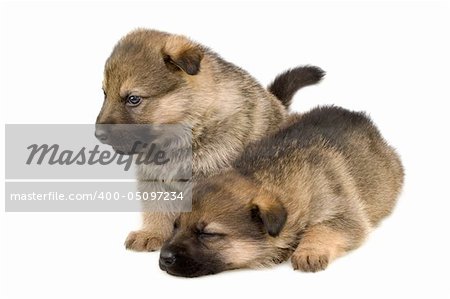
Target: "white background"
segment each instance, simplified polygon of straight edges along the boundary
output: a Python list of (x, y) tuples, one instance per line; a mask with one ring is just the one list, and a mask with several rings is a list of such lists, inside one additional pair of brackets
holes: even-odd
[[(266, 86), (278, 72), (300, 64), (318, 65), (328, 72), (322, 84), (299, 91), (295, 99), (294, 110), (305, 111), (319, 104), (335, 104), (351, 109), (368, 111), (387, 139), (401, 154), (406, 170), (406, 184), (396, 210), (370, 237), (363, 247), (335, 262), (324, 272), (313, 274), (294, 272), (289, 263), (265, 270), (241, 270), (195, 279), (174, 278), (158, 270), (158, 253), (137, 253), (124, 251), (123, 242), (128, 232), (139, 227), (139, 214), (133, 213), (1, 213), (1, 298), (105, 298), (119, 296), (125, 298), (155, 297), (256, 298), (377, 298), (414, 295), (430, 298), (448, 298), (449, 210), (449, 119), (448, 115), (449, 91), (449, 5), (444, 2), (358, 2), (258, 3), (105, 3), (2, 3), (0, 17), (1, 83), (1, 123), (93, 123), (102, 103), (101, 85), (103, 65), (117, 39), (134, 28), (145, 27), (185, 34), (217, 51), (226, 59), (246, 69)], [(4, 140), (4, 129), (2, 125), (0, 140)]]

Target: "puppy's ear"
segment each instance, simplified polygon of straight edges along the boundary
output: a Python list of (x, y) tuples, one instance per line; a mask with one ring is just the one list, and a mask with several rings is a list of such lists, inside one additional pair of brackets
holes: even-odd
[(168, 39), (162, 51), (163, 57), (166, 64), (168, 68), (176, 70), (181, 70), (190, 75), (196, 75), (200, 70), (200, 65), (203, 58), (203, 52), (201, 48), (186, 38), (182, 36), (172, 36), (168, 38)]
[(252, 217), (256, 217), (260, 221), (262, 222), (267, 232), (270, 236), (275, 237), (279, 235), (286, 222), (287, 218), (287, 212), (282, 203), (276, 197), (269, 194), (260, 194), (251, 201), (251, 205)]

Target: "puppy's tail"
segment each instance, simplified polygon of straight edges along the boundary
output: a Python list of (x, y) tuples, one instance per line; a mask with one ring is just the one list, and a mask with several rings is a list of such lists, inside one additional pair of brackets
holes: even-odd
[(306, 65), (308, 66), (300, 66), (286, 71), (278, 75), (272, 83), (268, 86), (268, 90), (278, 98), (286, 108), (289, 108), (293, 97), (296, 92), (300, 89), (306, 86), (315, 84), (321, 81), (321, 79), (325, 76), (325, 72), (318, 67), (312, 66)]

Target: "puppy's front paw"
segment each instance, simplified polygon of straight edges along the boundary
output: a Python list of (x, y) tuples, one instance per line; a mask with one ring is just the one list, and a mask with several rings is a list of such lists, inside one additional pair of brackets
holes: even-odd
[(163, 237), (150, 231), (140, 230), (138, 231), (134, 231), (130, 232), (125, 242), (126, 249), (137, 251), (155, 251), (160, 249), (164, 241)]
[(328, 265), (330, 258), (329, 253), (312, 250), (306, 250), (308, 249), (296, 252), (292, 255), (291, 260), (294, 270), (300, 270), (306, 272), (315, 272), (324, 270)]

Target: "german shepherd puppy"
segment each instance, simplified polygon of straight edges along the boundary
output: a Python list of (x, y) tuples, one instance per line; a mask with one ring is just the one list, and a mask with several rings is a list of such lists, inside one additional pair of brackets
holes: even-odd
[(172, 236), (164, 245), (160, 254), (160, 268), (172, 275), (191, 277), (215, 273), (230, 269), (264, 267), (283, 262), (290, 257), (294, 269), (310, 272), (324, 270), (331, 261), (360, 246), (370, 230), (392, 212), (403, 183), (403, 169), (399, 157), (383, 138), (367, 115), (332, 106), (317, 108), (303, 115), (293, 116), (280, 130), (248, 146), (234, 164), (234, 169), (207, 179), (196, 185), (193, 192), (193, 212), (182, 213), (175, 222)]
[[(130, 33), (119, 41), (105, 65), (103, 88), (105, 96), (104, 104), (97, 118), (97, 124), (182, 124), (192, 128), (192, 173), (194, 181), (201, 177), (207, 177), (229, 167), (248, 143), (259, 139), (280, 126), (287, 116), (287, 109), (294, 94), (301, 87), (319, 82), (324, 75), (323, 71), (315, 67), (299, 67), (280, 75), (267, 90), (246, 72), (238, 67), (226, 61), (207, 48), (182, 36), (151, 30), (140, 29)], [(130, 233), (125, 243), (126, 248), (138, 251), (151, 251), (159, 249), (165, 239), (170, 236), (175, 213), (144, 213), (142, 229)], [(102, 142), (107, 143), (112, 133), (98, 125), (96, 135)], [(140, 166), (138, 170), (138, 181), (142, 182), (146, 181), (146, 166)], [(147, 191), (145, 182), (138, 185), (140, 192)]]

